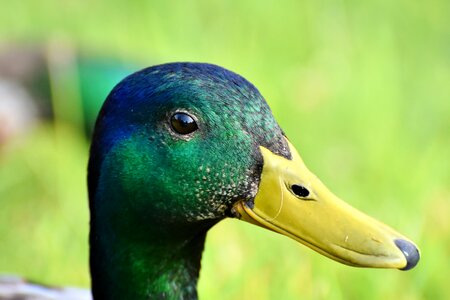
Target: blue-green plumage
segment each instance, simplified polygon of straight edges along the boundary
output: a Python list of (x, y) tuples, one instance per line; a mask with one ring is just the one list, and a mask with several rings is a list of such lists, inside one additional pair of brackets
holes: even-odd
[(96, 299), (197, 299), (196, 285), (199, 273), (201, 257), (207, 230), (226, 216), (237, 217), (288, 236), (339, 262), (357, 266), (409, 269), (416, 265), (420, 257), (417, 247), (400, 234), (343, 203), (326, 188), (306, 167), (294, 147), (289, 143), (274, 118), (267, 104), (255, 87), (239, 75), (214, 65), (189, 63), (175, 63), (148, 68), (127, 77), (115, 87), (108, 97), (97, 120), (91, 148), (88, 180), (91, 217), (90, 254), (93, 294)]
[[(145, 297), (149, 295), (164, 295), (175, 299), (179, 293), (189, 297), (196, 297), (195, 286), (198, 275), (201, 253), (207, 229), (230, 213), (232, 205), (239, 200), (251, 202), (257, 191), (263, 162), (258, 146), (264, 146), (276, 154), (289, 158), (290, 154), (281, 130), (272, 115), (269, 108), (256, 88), (242, 77), (220, 67), (208, 64), (174, 63), (147, 68), (126, 78), (114, 88), (108, 97), (98, 118), (94, 135), (89, 166), (89, 186), (91, 217), (91, 270), (93, 277), (93, 289), (95, 297)], [(170, 124), (170, 117), (177, 112), (193, 116), (199, 128), (192, 134), (182, 135), (174, 131)], [(117, 287), (113, 282), (128, 282), (125, 287)]]

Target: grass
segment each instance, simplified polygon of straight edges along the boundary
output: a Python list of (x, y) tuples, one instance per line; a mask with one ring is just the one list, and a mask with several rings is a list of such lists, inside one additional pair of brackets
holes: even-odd
[[(3, 4), (0, 13), (0, 43), (68, 41), (82, 52), (116, 57), (142, 66), (171, 61), (204, 61), (216, 63), (240, 73), (255, 84), (266, 98), (280, 123), (309, 166), (334, 192), (353, 205), (394, 227), (418, 243), (423, 257), (418, 267), (410, 272), (358, 269), (339, 265), (286, 238), (234, 220), (226, 220), (211, 230), (207, 241), (199, 287), (201, 299), (299, 299), (434, 299), (448, 299), (450, 295), (446, 286), (450, 272), (450, 158), (450, 29), (448, 25), (450, 2), (443, 0), (426, 2), (394, 1), (130, 1), (45, 1), (12, 1)], [(89, 286), (87, 266), (87, 241), (88, 219), (85, 177), (88, 143), (75, 127), (66, 126), (62, 120), (55, 124), (44, 124), (23, 138), (0, 150), (0, 272), (16, 273), (47, 283)]]

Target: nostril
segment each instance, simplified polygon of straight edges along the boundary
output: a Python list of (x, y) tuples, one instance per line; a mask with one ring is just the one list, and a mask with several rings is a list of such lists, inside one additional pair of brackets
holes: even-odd
[(408, 270), (414, 268), (417, 264), (420, 258), (420, 255), (418, 250), (415, 245), (408, 241), (401, 239), (396, 239), (395, 242), (396, 246), (402, 251), (407, 261), (407, 265), (403, 268), (400, 270)]
[(308, 197), (310, 193), (309, 192), (305, 187), (301, 185), (293, 184), (291, 188), (293, 193), (298, 196), (301, 197)]

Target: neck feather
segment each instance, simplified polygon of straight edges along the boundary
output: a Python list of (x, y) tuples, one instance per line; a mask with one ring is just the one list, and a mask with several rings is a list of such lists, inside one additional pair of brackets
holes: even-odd
[[(136, 241), (133, 235), (123, 238), (109, 235), (109, 230), (102, 230), (104, 226), (95, 226), (91, 224), (90, 243), (90, 261), (92, 280), (92, 288), (94, 299), (197, 299), (197, 292), (196, 287), (199, 274), (201, 257), (208, 226), (191, 237), (178, 240), (169, 240), (155, 236), (149, 236), (146, 242)], [(95, 224), (95, 217), (91, 222)]]

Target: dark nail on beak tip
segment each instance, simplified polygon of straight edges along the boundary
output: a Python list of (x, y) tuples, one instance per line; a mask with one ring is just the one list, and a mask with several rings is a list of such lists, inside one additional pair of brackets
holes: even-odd
[(402, 251), (407, 261), (407, 265), (404, 268), (400, 269), (405, 271), (414, 268), (417, 264), (420, 259), (420, 255), (418, 250), (415, 245), (408, 241), (400, 239), (396, 239), (395, 242), (396, 246)]

